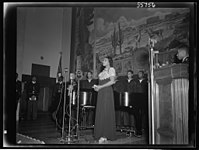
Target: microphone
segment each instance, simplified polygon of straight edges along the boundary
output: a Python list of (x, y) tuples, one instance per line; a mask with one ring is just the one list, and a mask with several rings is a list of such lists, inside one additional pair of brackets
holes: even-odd
[(74, 75), (75, 77), (74, 73), (70, 73), (70, 82), (72, 86), (73, 82), (74, 78), (75, 79)]
[(69, 75), (70, 79), (70, 84), (68, 88), (68, 95), (70, 95), (70, 92), (71, 94), (73, 87), (73, 85), (74, 75), (75, 77), (74, 73), (70, 73), (70, 77)]
[(154, 47), (155, 43), (157, 43), (157, 39), (153, 38), (149, 38), (149, 45), (152, 47)]

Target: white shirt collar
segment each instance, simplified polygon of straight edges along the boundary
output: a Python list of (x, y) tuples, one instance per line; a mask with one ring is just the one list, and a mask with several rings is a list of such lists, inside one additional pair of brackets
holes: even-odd
[(142, 79), (139, 79), (140, 83), (143, 81), (143, 77)]
[(182, 61), (182, 62), (186, 61), (184, 60), (189, 56), (187, 56), (183, 58)]
[(129, 83), (132, 79), (127, 79)]

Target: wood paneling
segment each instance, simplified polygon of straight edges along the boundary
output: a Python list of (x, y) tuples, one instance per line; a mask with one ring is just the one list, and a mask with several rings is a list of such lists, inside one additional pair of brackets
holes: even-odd
[(155, 91), (154, 89), (154, 104), (152, 104), (154, 107), (154, 122), (155, 144), (188, 144), (188, 105), (189, 107), (188, 98), (189, 85), (188, 74), (188, 65), (186, 64), (176, 64), (178, 65), (173, 65), (158, 69), (157, 68), (154, 72)]
[(44, 111), (48, 111), (50, 98), (49, 95), (50, 95), (49, 90), (49, 88), (48, 87), (44, 87), (43, 89), (43, 86), (40, 90), (40, 93), (38, 103), (38, 110)]

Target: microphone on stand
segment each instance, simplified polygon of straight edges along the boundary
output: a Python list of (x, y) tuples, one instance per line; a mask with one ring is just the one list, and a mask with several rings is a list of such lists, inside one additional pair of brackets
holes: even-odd
[(82, 71), (81, 70), (77, 70), (76, 73), (76, 77), (78, 82), (77, 83), (77, 113), (76, 117), (77, 121), (76, 124), (77, 128), (76, 131), (77, 139), (79, 136), (79, 120), (78, 122), (79, 118), (79, 107), (80, 109), (79, 105), (80, 93), (80, 80), (82, 79), (83, 75)]
[(152, 49), (155, 45), (156, 42), (157, 44), (157, 39), (151, 38), (149, 38), (149, 44)]
[(65, 111), (66, 101), (66, 78), (68, 70), (68, 68), (64, 68), (65, 76), (65, 82), (64, 95), (64, 99), (63, 110), (62, 121), (62, 125), (61, 138), (62, 143), (64, 140), (64, 135), (65, 121), (64, 122), (65, 118), (66, 109)]
[(150, 52), (149, 52), (150, 68), (150, 81), (149, 83), (151, 84), (148, 84), (149, 88), (148, 89), (148, 93), (151, 93), (148, 98), (149, 104), (148, 102), (148, 106), (151, 112), (151, 114), (149, 120), (149, 124), (150, 122), (149, 128), (152, 128), (152, 133), (151, 132), (152, 136), (152, 144), (154, 144), (154, 135), (155, 133), (153, 131), (155, 131), (154, 126), (155, 128), (154, 117), (154, 105), (153, 107), (154, 101), (154, 94), (153, 96), (154, 88), (154, 70), (155, 68), (154, 63), (155, 63), (156, 64), (158, 60), (157, 56), (155, 62), (154, 61), (155, 55), (156, 54), (160, 52), (158, 51), (154, 51), (154, 47), (156, 42), (157, 44), (157, 39), (155, 39), (149, 38)]
[(154, 68), (158, 67), (158, 55), (155, 55), (159, 53), (159, 51), (155, 50), (154, 49), (155, 44), (157, 43), (157, 39), (153, 38), (149, 38), (150, 52), (150, 57), (151, 55), (150, 61), (154, 61), (152, 67)]
[(72, 91), (72, 87), (74, 83), (75, 76), (74, 73), (70, 73), (70, 83), (68, 89), (68, 94), (69, 96)]

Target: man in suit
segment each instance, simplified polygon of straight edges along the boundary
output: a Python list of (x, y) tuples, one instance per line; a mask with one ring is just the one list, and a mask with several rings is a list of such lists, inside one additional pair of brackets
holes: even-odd
[(93, 89), (93, 85), (96, 84), (97, 84), (97, 80), (93, 79), (93, 73), (90, 71), (88, 71), (86, 77), (87, 79), (86, 80), (82, 80), (81, 83), (81, 90), (92, 90)]
[[(92, 106), (94, 105), (95, 107), (96, 103), (96, 98), (97, 100), (96, 95), (97, 93), (93, 90), (93, 86), (96, 85), (97, 85), (97, 80), (93, 79), (93, 73), (90, 71), (87, 72), (87, 77), (86, 75), (87, 79), (85, 80), (81, 80), (80, 88), (81, 92), (86, 92), (90, 93), (91, 98), (91, 102), (93, 103), (89, 104), (87, 104)], [(86, 113), (86, 124), (87, 122), (86, 126), (90, 126), (94, 125), (94, 120), (95, 112), (93, 108), (89, 108), (88, 111), (84, 112)]]
[(127, 108), (130, 108), (130, 112), (129, 109), (125, 108), (127, 109), (123, 109), (122, 114), (123, 112), (123, 118), (124, 120), (123, 119), (124, 126), (126, 126), (130, 128), (132, 131), (134, 127), (134, 117), (131, 109), (133, 109), (131, 101), (132, 102), (133, 100), (132, 93), (134, 93), (135, 89), (135, 81), (133, 77), (133, 73), (134, 74), (132, 70), (128, 70), (127, 73), (127, 77), (124, 81), (125, 87), (125, 92), (128, 92), (130, 96), (130, 106)]
[(29, 82), (26, 88), (27, 94), (27, 120), (33, 120), (37, 119), (37, 104), (39, 96), (40, 89), (40, 85), (37, 81), (37, 80), (36, 76), (32, 76), (31, 82)]
[[(146, 78), (144, 78), (144, 73), (143, 71), (139, 71), (138, 74), (138, 79), (135, 79), (135, 92), (134, 90), (135, 99), (133, 103), (134, 103), (135, 109), (134, 113), (135, 119), (135, 123), (136, 129), (135, 136), (137, 137), (141, 137), (142, 133), (142, 129), (143, 111), (146, 117), (148, 113), (147, 107), (148, 109), (148, 83)], [(147, 124), (147, 121), (146, 122)]]

